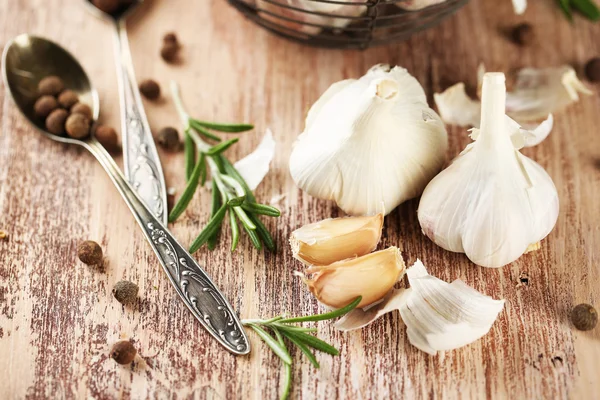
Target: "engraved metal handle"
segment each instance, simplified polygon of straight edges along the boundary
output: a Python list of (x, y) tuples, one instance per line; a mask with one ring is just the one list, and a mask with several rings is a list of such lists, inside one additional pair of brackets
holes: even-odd
[(210, 334), (232, 353), (240, 355), (250, 353), (250, 344), (239, 319), (231, 306), (204, 271), (192, 257), (176, 240), (145, 205), (125, 178), (112, 158), (93, 136), (84, 145), (100, 162), (123, 197), (143, 231), (175, 289), (188, 308)]
[(137, 86), (126, 32), (125, 19), (121, 19), (115, 22), (116, 29), (115, 42), (117, 69), (117, 74), (120, 92), (121, 118), (121, 126), (123, 146), (125, 176), (156, 218), (164, 224), (167, 225), (167, 207), (165, 182), (161, 165)]

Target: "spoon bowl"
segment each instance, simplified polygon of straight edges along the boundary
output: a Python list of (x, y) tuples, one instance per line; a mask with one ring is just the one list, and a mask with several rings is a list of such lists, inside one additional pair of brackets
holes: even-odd
[(53, 134), (46, 130), (44, 120), (35, 115), (33, 106), (38, 97), (37, 87), (40, 80), (52, 74), (62, 79), (66, 87), (74, 91), (79, 97), (79, 101), (91, 107), (93, 115), (93, 120), (97, 120), (99, 113), (99, 100), (98, 95), (86, 73), (77, 60), (67, 51), (59, 45), (47, 39), (27, 34), (21, 34), (10, 41), (5, 48), (2, 56), (3, 78), (10, 94), (22, 114), (37, 128), (52, 139), (60, 142), (81, 144), (84, 140), (80, 140)]

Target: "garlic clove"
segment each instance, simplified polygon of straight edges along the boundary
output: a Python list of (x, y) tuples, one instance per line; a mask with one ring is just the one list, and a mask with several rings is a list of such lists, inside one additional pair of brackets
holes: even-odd
[(290, 239), (293, 257), (308, 265), (328, 265), (337, 261), (362, 256), (369, 253), (375, 249), (380, 239), (383, 225), (383, 214), (378, 214), (374, 216), (362, 217), (350, 217), (329, 219), (306, 225), (292, 232)]
[(464, 83), (460, 82), (450, 87), (443, 92), (434, 94), (434, 100), (442, 119), (445, 123), (464, 127), (473, 126), (479, 126), (481, 111), (481, 105), (480, 101), (471, 99), (466, 92)]
[(311, 278), (305, 278), (305, 282), (313, 295), (322, 303), (333, 308), (340, 308), (348, 304), (358, 296), (362, 296), (362, 300), (358, 307), (364, 307), (381, 300), (387, 294), (404, 272), (405, 268), (404, 262), (398, 248), (390, 246), (390, 248), (355, 258), (336, 262), (328, 266), (314, 266), (307, 269), (305, 274)]
[(270, 129), (267, 129), (265, 134), (261, 142), (254, 151), (236, 162), (234, 166), (246, 182), (251, 190), (254, 190), (262, 181), (268, 172), (270, 164), (275, 154), (275, 146), (276, 144)]

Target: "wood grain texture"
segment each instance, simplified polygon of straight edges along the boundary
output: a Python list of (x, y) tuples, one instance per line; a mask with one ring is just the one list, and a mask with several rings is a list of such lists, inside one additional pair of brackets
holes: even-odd
[[(84, 398), (111, 399), (278, 398), (282, 376), (280, 361), (252, 334), (253, 351), (249, 357), (235, 357), (225, 352), (200, 326), (178, 298), (122, 200), (99, 165), (83, 150), (47, 141), (24, 122), (2, 86), (0, 93), (0, 227), (11, 235), (0, 246), (0, 399)], [(474, 1), (441, 25), (401, 43), (360, 52), (313, 49), (279, 39), (248, 22), (223, 0), (154, 0), (130, 20), (129, 31), (137, 77), (158, 79), (165, 93), (171, 78), (182, 84), (184, 100), (196, 116), (209, 120), (254, 122), (257, 130), (243, 135), (231, 155), (240, 158), (256, 146), (267, 126), (273, 129), (279, 148), (269, 175), (255, 194), (264, 201), (284, 192), (281, 219), (268, 222), (280, 246), (276, 255), (256, 252), (244, 237), (237, 253), (228, 253), (229, 239), (213, 254), (203, 250), (195, 254), (243, 317), (269, 317), (283, 312), (301, 316), (321, 309), (291, 272), (301, 266), (293, 260), (286, 242), (290, 232), (305, 223), (340, 214), (335, 206), (300, 193), (288, 174), (287, 161), (293, 140), (301, 131), (306, 110), (332, 82), (361, 75), (373, 64), (383, 62), (404, 66), (420, 80), (429, 95), (461, 80), (474, 86), (476, 65), (484, 61), (489, 70), (509, 71), (522, 66), (580, 65), (600, 52), (600, 27), (579, 19), (572, 25), (567, 23), (552, 0), (533, 2), (524, 17), (514, 16), (509, 1)], [(396, 399), (401, 398), (497, 398), (591, 399), (600, 397), (600, 329), (584, 333), (574, 331), (568, 320), (569, 309), (580, 301), (600, 305), (600, 213), (597, 200), (600, 196), (600, 97), (594, 94), (556, 116), (555, 130), (544, 143), (524, 153), (545, 166), (558, 188), (561, 206), (558, 224), (540, 249), (497, 271), (475, 267), (464, 256), (443, 251), (421, 235), (416, 216), (417, 200), (405, 203), (387, 217), (381, 246), (398, 245), (409, 264), (419, 257), (434, 275), (448, 281), (459, 278), (486, 294), (507, 300), (505, 309), (489, 334), (472, 345), (433, 358), (410, 345), (398, 315), (389, 315), (366, 329), (348, 334), (336, 333), (328, 323), (318, 323), (319, 335), (340, 349), (340, 357), (317, 354), (322, 369), (316, 370), (296, 351), (292, 398)], [(91, 16), (79, 2), (63, 0), (0, 1), (0, 47), (22, 31), (39, 34), (60, 42), (80, 59), (101, 95), (101, 120), (118, 128), (119, 110), (110, 25)], [(209, 191), (202, 189), (184, 216), (170, 228), (182, 243), (191, 243), (209, 214)], [(523, 19), (533, 22), (539, 41), (530, 48), (518, 48), (503, 37), (502, 31)], [(121, 338), (132, 338), (141, 355), (134, 367), (121, 367), (107, 357), (111, 344)], [(76, 258), (77, 243), (86, 239), (98, 240), (106, 252), (103, 270), (83, 266)], [(145, 104), (153, 130), (178, 123), (168, 92), (160, 102)], [(163, 33), (176, 30), (183, 45), (183, 64), (167, 65), (157, 57)], [(134, 307), (123, 307), (110, 295), (113, 284), (123, 278), (139, 283), (141, 299)], [(169, 187), (184, 188), (183, 154), (160, 153)], [(451, 128), (449, 160), (469, 142), (464, 129)]]

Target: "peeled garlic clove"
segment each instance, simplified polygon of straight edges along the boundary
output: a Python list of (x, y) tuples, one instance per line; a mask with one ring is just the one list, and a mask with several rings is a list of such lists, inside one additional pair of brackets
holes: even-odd
[(383, 213), (367, 217), (350, 217), (329, 219), (306, 225), (292, 232), (290, 239), (290, 243), (293, 255), (297, 259), (308, 265), (328, 265), (337, 261), (362, 256), (369, 253), (375, 249), (380, 239), (383, 225)]
[(297, 139), (290, 158), (290, 172), (297, 185), (309, 194), (321, 199), (334, 200), (340, 208), (350, 215), (371, 215), (382, 212), (389, 213), (399, 204), (420, 194), (427, 183), (443, 167), (447, 145), (447, 136), (444, 125), (435, 112), (428, 107), (425, 94), (418, 81), (402, 68), (377, 65), (360, 79), (342, 81), (331, 86), (309, 111), (304, 132)]
[(321, 303), (333, 308), (340, 308), (348, 304), (356, 298), (362, 295), (362, 300), (358, 307), (365, 307), (382, 299), (390, 290), (404, 272), (405, 268), (404, 262), (398, 248), (390, 246), (390, 248), (356, 258), (336, 262), (328, 266), (320, 267), (312, 267), (306, 270), (306, 275), (311, 277), (304, 280), (309, 289)]
[(234, 166), (246, 182), (251, 190), (255, 189), (265, 177), (269, 170), (269, 166), (275, 154), (275, 142), (271, 130), (268, 128), (261, 142), (256, 149), (245, 157), (237, 161)]
[(433, 179), (424, 191), (419, 205), (418, 216), (423, 232), (437, 244), (446, 250), (465, 253), (470, 260), (479, 265), (487, 267), (499, 267), (514, 261), (524, 253), (530, 244), (538, 242), (548, 235), (555, 225), (558, 215), (558, 196), (552, 180), (542, 167), (516, 150), (511, 138), (515, 128), (505, 116), (504, 109), (506, 91), (503, 73), (487, 73), (484, 77), (481, 126), (475, 141), (446, 169)]

